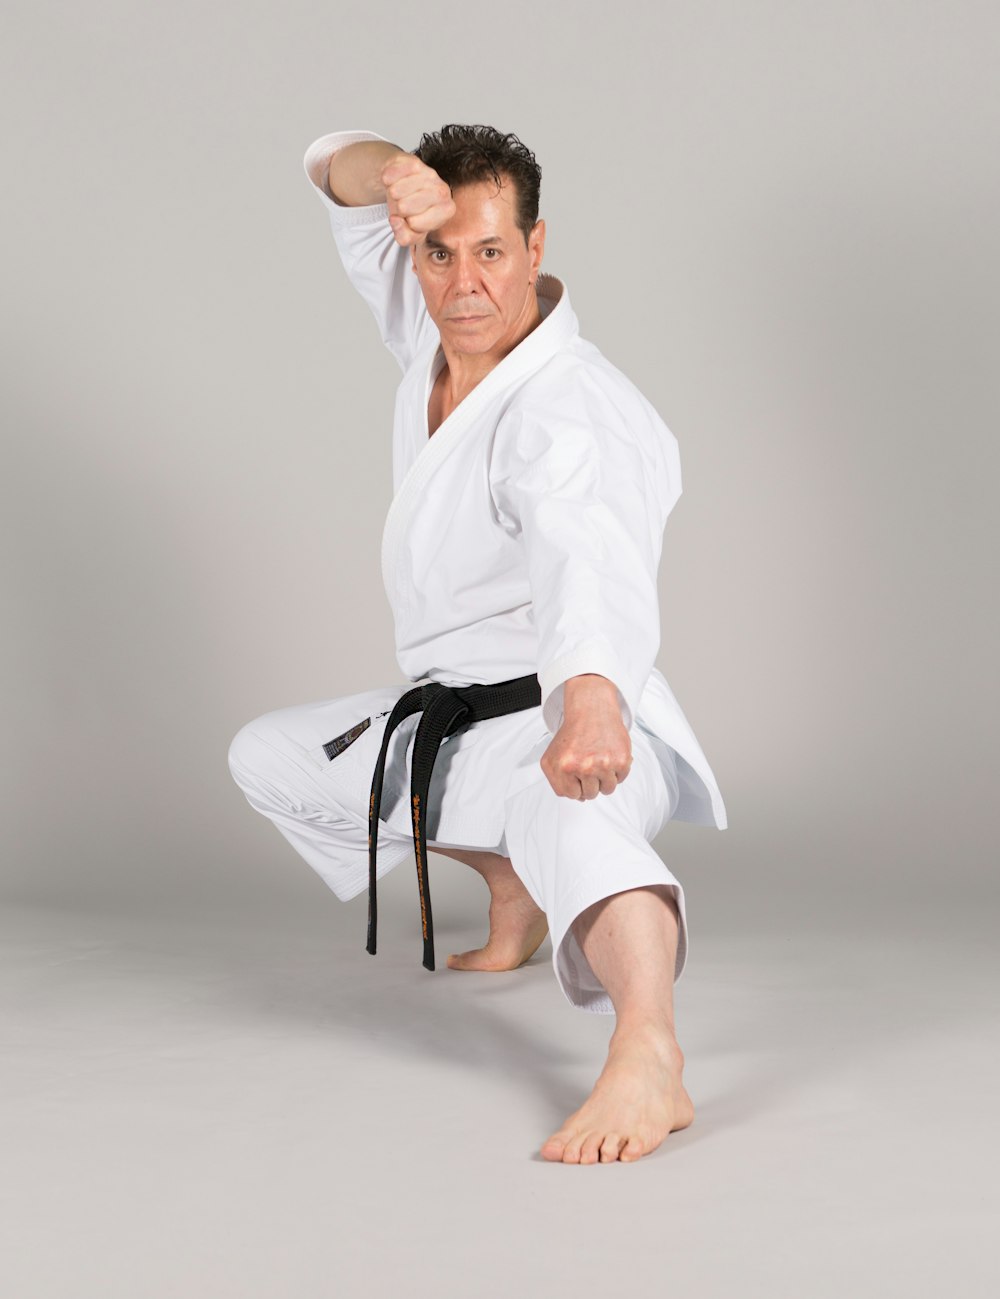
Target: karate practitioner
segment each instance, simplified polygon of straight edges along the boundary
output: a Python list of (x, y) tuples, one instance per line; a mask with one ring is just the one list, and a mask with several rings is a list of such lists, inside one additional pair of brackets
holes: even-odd
[[(540, 1148), (544, 1158), (573, 1164), (637, 1159), (694, 1119), (674, 1023), (673, 984), (683, 971), (689, 946), (683, 887), (649, 844), (670, 818), (726, 828), (723, 800), (702, 750), (654, 659), (661, 639), (656, 580), (665, 523), (682, 490), (676, 438), (633, 384), (581, 336), (565, 283), (541, 270), (547, 228), (538, 215), (540, 170), (530, 149), (488, 127), (449, 126), (424, 136), (413, 154), (370, 131), (337, 132), (319, 137), (305, 153), (305, 172), (327, 212), (345, 273), (374, 315), (380, 337), (402, 368), (393, 427), (394, 495), (382, 537), (382, 574), (394, 618), (398, 665), (408, 682), (268, 713), (243, 727), (229, 749), (230, 770), (244, 793), (342, 900), (369, 889), (369, 952), (374, 952), (375, 881), (416, 853), (426, 966), (435, 968), (423, 845), (475, 868), (490, 889), (489, 938), (483, 948), (448, 957), (450, 970), (509, 971), (526, 962), (550, 933), (554, 974), (572, 1006), (617, 1016), (607, 1061), (591, 1095)], [(417, 794), (426, 736), (433, 704), (459, 720), (440, 742), (426, 795)], [(593, 232), (621, 258), (625, 229)], [(474, 696), (507, 702), (470, 722)]]

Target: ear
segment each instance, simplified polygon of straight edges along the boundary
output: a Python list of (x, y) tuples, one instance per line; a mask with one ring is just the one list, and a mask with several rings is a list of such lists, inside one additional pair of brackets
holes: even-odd
[(538, 218), (529, 235), (528, 245), (532, 258), (532, 264), (536, 274), (540, 267), (544, 253), (546, 229), (544, 219)]
[(416, 247), (415, 243), (410, 245), (411, 261), (410, 263), (412, 272), (416, 273), (417, 269), (416, 262)]

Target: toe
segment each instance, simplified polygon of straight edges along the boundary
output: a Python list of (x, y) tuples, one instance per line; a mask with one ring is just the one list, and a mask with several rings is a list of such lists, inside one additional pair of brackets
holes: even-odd
[(581, 1157), (581, 1151), (586, 1133), (582, 1132), (577, 1132), (570, 1136), (565, 1145), (563, 1156), (563, 1162), (576, 1164), (582, 1162)]
[(599, 1132), (595, 1133), (588, 1133), (581, 1147), (580, 1163), (591, 1163), (598, 1162), (600, 1148), (604, 1134)]
[(541, 1153), (544, 1158), (557, 1161), (562, 1161), (567, 1141), (567, 1134), (560, 1131), (551, 1136), (541, 1148)]
[(472, 950), (461, 954), (449, 956), (448, 963), (449, 968), (464, 970), (491, 972), (506, 971), (515, 967), (516, 962), (512, 961), (497, 949), (488, 945), (486, 948)]
[(635, 1136), (631, 1136), (621, 1150), (619, 1158), (624, 1162), (633, 1161), (641, 1157), (643, 1151), (643, 1147), (639, 1138)]
[(620, 1151), (625, 1139), (621, 1134), (615, 1133), (610, 1133), (605, 1136), (600, 1148), (600, 1154), (602, 1162), (612, 1162), (618, 1160)]
[(484, 949), (475, 949), (463, 953), (449, 955), (447, 962), (449, 968), (463, 970), (473, 970), (482, 969), (489, 964)]

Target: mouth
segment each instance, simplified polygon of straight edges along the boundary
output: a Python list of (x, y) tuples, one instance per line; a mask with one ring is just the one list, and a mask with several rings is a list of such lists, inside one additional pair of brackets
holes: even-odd
[(448, 318), (451, 323), (474, 323), (481, 320), (487, 319), (488, 317), (484, 315), (477, 315), (475, 316), (454, 316)]

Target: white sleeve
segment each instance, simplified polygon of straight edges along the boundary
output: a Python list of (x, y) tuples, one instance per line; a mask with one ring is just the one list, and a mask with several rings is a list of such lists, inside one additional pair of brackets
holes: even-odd
[(657, 574), (666, 518), (680, 493), (679, 481), (672, 481), (665, 456), (653, 454), (626, 426), (564, 418), (554, 409), (550, 418), (516, 413), (496, 441), (490, 477), (493, 496), (503, 527), (524, 540), (538, 643), (538, 675), (541, 687), (543, 720), (553, 734), (563, 722), (564, 682), (585, 672), (602, 675), (615, 684), (624, 724), (630, 731), (660, 644)]
[(397, 243), (388, 220), (388, 205), (346, 206), (335, 201), (329, 189), (328, 178), (329, 163), (334, 153), (352, 143), (367, 140), (385, 140), (377, 133), (362, 130), (335, 132), (322, 136), (311, 144), (304, 155), (303, 164), (308, 179), (327, 210), (337, 249), (351, 283), (368, 304), (375, 317), (381, 339), (405, 372), (419, 349), (436, 330), (427, 312), (419, 282), (411, 267), (410, 249)]

